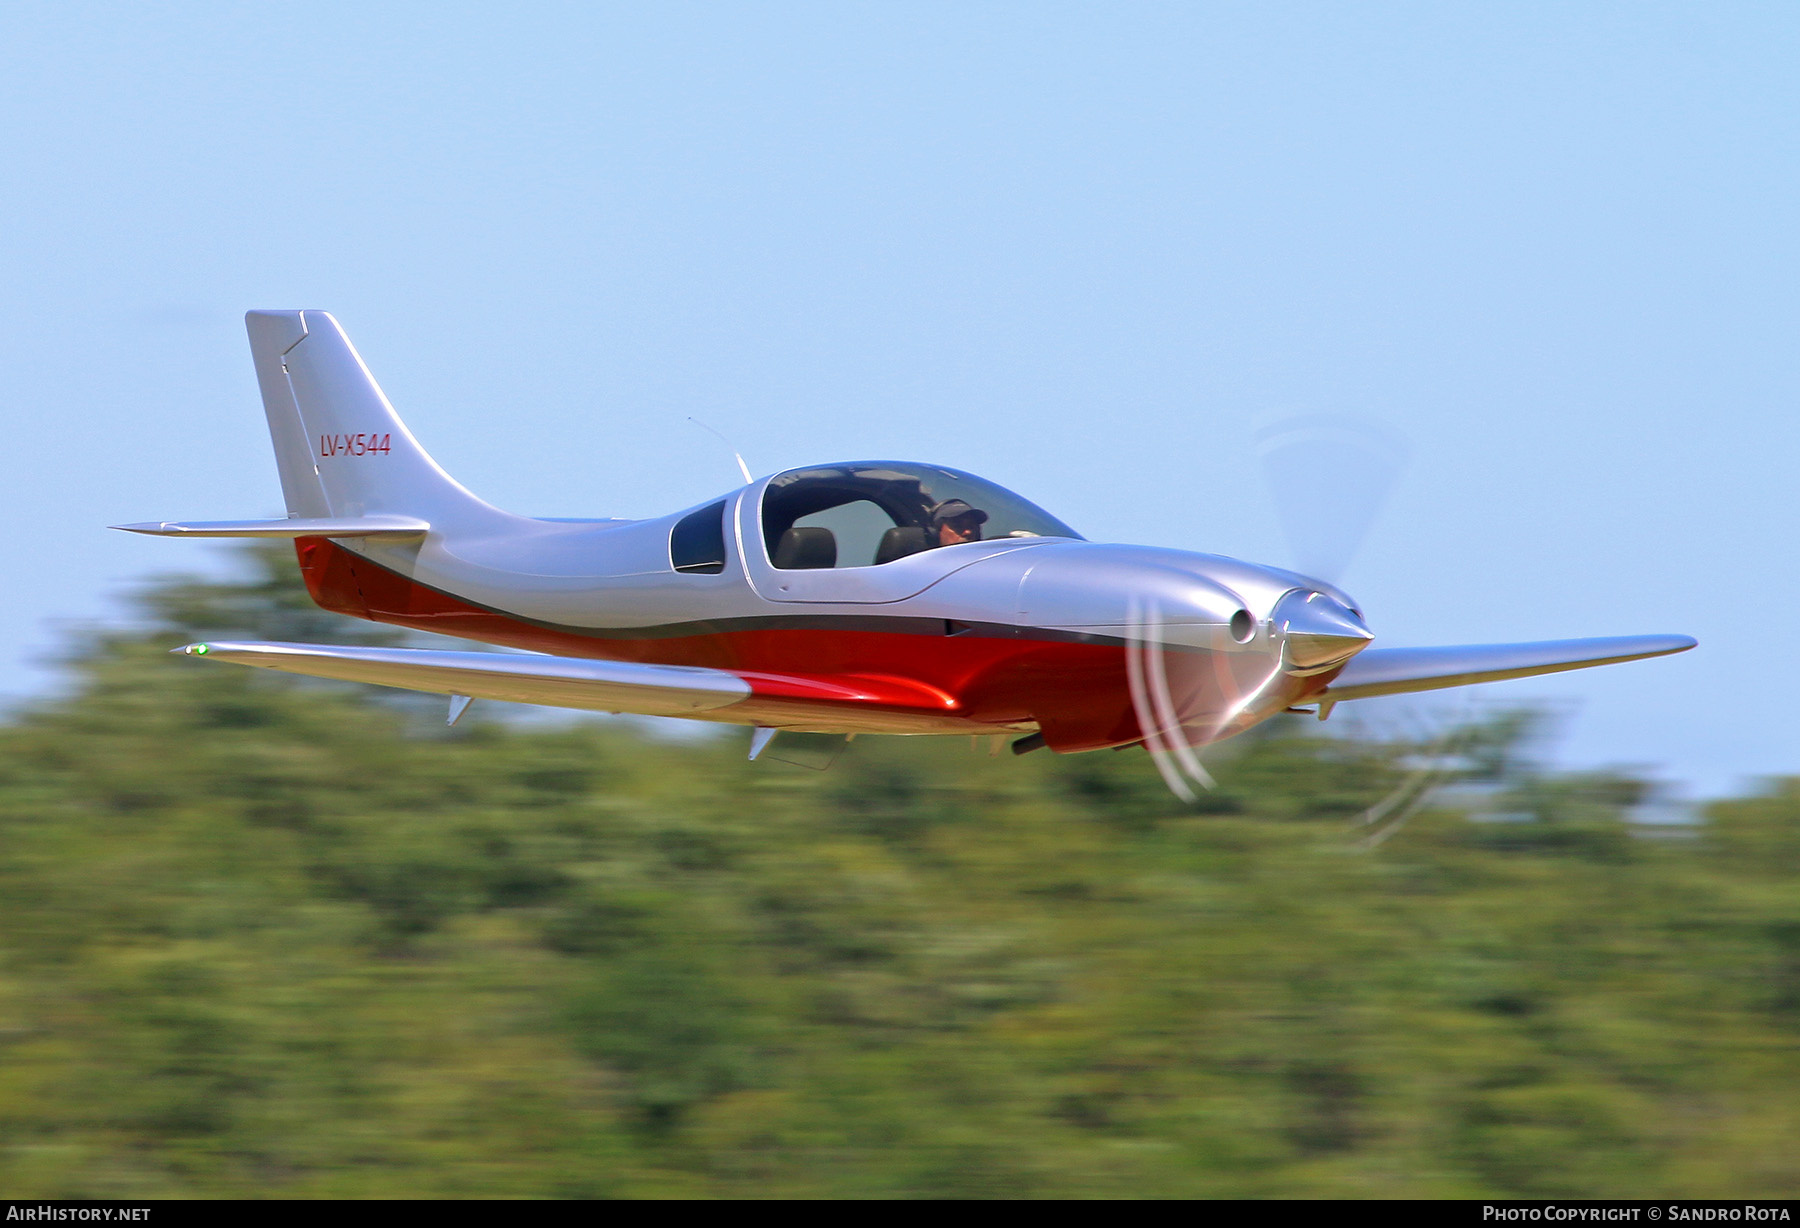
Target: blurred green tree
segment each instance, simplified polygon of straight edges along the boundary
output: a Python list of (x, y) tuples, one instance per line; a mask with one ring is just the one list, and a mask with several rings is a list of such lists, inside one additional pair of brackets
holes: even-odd
[(731, 734), (672, 744), (618, 722), (519, 723), (483, 705), (450, 732), (370, 693), (168, 656), (174, 642), (227, 636), (384, 641), (389, 632), (312, 611), (285, 553), (254, 550), (240, 582), (163, 579), (143, 590), (137, 628), (87, 637), (70, 650), (71, 693), (16, 713), (0, 733), (0, 1178), (16, 1197), (291, 1196), (1793, 1196), (1800, 1078), (1800, 782), (1781, 781), (1655, 840), (1627, 821), (1646, 785), (1627, 774), (1550, 775), (1519, 752), (1529, 721), (1507, 714), (1459, 736), (1452, 778), (1479, 783), (1492, 805), (1428, 804), (1380, 848), (1362, 849), (1354, 819), (1413, 779), (1444, 743), (1345, 740), (1298, 720), (1246, 741), (1216, 766), (1222, 787), (1192, 808), (1169, 799), (1140, 753), (991, 759), (952, 739), (859, 739), (828, 773), (746, 761)]

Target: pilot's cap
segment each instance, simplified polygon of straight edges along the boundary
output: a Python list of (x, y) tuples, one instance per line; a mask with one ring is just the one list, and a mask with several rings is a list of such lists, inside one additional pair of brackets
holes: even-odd
[(952, 498), (939, 503), (931, 509), (930, 516), (933, 524), (941, 524), (960, 519), (973, 519), (975, 523), (986, 523), (989, 519), (988, 513), (971, 505), (960, 499)]

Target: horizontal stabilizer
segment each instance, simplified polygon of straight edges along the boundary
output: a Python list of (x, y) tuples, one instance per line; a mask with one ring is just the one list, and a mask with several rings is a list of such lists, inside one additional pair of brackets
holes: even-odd
[(266, 642), (209, 642), (186, 645), (175, 652), (299, 674), (459, 696), (601, 711), (685, 717), (738, 703), (751, 695), (750, 685), (733, 673), (705, 668), (587, 660), (532, 654), (445, 651)]
[(1319, 698), (1329, 702), (1429, 690), (1534, 676), (1671, 654), (1693, 648), (1697, 641), (1684, 635), (1655, 635), (1582, 639), (1514, 644), (1413, 648), (1367, 649), (1352, 659)]
[(430, 527), (426, 521), (404, 516), (382, 515), (359, 517), (292, 518), (273, 520), (178, 522), (146, 522), (109, 526), (116, 529), (144, 534), (177, 537), (292, 538), (313, 536), (328, 537), (392, 537), (415, 536), (425, 533)]

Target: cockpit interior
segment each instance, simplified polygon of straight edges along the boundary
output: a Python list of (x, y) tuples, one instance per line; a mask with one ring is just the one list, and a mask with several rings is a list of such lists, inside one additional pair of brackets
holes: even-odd
[(904, 462), (876, 461), (828, 465), (787, 471), (768, 481), (761, 507), (764, 540), (773, 567), (785, 570), (840, 569), (883, 565), (923, 551), (978, 541), (1049, 537), (1081, 540), (1077, 533), (1036, 505), (990, 482), (959, 471)]

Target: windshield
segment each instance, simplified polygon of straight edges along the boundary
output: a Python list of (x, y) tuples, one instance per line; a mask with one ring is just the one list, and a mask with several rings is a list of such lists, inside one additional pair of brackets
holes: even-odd
[(763, 532), (773, 565), (785, 569), (841, 568), (880, 565), (921, 551), (974, 541), (1050, 537), (1079, 539), (1079, 535), (1036, 505), (990, 482), (956, 470), (899, 462), (877, 461), (839, 464), (787, 471), (770, 480), (762, 502)]

